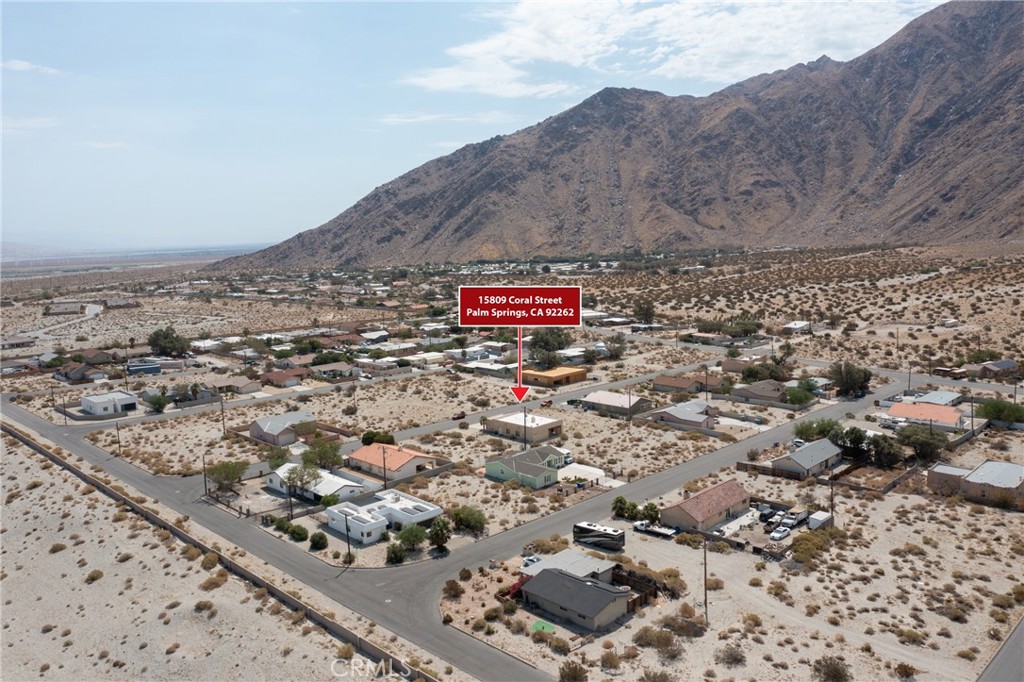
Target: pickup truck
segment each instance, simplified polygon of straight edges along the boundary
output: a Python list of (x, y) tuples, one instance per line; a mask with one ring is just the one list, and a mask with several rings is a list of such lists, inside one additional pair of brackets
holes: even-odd
[(788, 528), (794, 528), (807, 520), (809, 513), (806, 509), (799, 508), (795, 508), (790, 509), (781, 522), (781, 526)]
[(670, 538), (674, 537), (678, 533), (675, 529), (664, 526), (653, 524), (648, 521), (644, 520), (635, 522), (633, 525), (634, 530), (638, 532), (642, 532), (663, 537)]

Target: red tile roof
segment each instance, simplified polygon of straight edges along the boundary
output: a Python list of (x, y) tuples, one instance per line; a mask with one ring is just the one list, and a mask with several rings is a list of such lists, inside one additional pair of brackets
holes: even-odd
[(676, 507), (681, 509), (696, 521), (700, 523), (719, 514), (724, 510), (740, 503), (749, 498), (749, 493), (734, 479), (729, 479), (695, 494), (689, 498), (670, 505), (666, 508)]

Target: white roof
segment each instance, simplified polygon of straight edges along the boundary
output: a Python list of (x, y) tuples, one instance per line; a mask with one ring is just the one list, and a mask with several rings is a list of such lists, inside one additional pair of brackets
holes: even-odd
[(1014, 489), (1021, 485), (1024, 480), (1024, 465), (1009, 462), (989, 460), (977, 467), (965, 477), (966, 481), (983, 484), (991, 485), (996, 487)]
[(255, 424), (266, 433), (275, 434), (279, 434), (285, 429), (296, 424), (315, 421), (315, 418), (312, 413), (304, 411), (295, 411), (286, 413), (279, 415), (275, 415), (255, 420)]
[(546, 569), (560, 569), (580, 578), (586, 578), (595, 573), (601, 573), (613, 567), (615, 563), (606, 559), (594, 557), (574, 549), (568, 548), (552, 556), (543, 557), (540, 562), (521, 568), (520, 572), (524, 574), (534, 576)]
[(521, 412), (516, 412), (511, 414), (488, 417), (488, 421), (496, 421), (517, 426), (523, 426), (524, 424), (529, 427), (535, 427), (558, 423), (561, 421), (559, 420), (537, 415), (529, 414), (525, 415)]
[(116, 390), (108, 392), (86, 396), (82, 398), (94, 401), (99, 401), (123, 399), (125, 398), (137, 400), (137, 396), (122, 390)]
[[(321, 496), (335, 494), (340, 490), (346, 487), (359, 488), (363, 488), (362, 484), (336, 476), (327, 470), (318, 468), (321, 478), (309, 491)], [(287, 463), (274, 471), (284, 482), (289, 471), (294, 468), (300, 466), (298, 463)]]

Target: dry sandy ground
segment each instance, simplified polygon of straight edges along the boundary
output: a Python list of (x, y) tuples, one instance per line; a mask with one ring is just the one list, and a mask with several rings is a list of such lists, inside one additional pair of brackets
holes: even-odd
[[(761, 564), (749, 553), (709, 554), (709, 574), (723, 583), (710, 591), (710, 630), (702, 637), (678, 640), (683, 652), (672, 661), (650, 648), (634, 647), (633, 638), (641, 628), (677, 611), (684, 601), (703, 611), (702, 552), (628, 531), (627, 554), (655, 569), (678, 568), (689, 590), (681, 600), (663, 600), (609, 634), (603, 634), (579, 648), (584, 639), (557, 623), (556, 636), (566, 639), (575, 650), (567, 657), (592, 663), (591, 679), (635, 679), (641, 669), (668, 670), (679, 680), (724, 679), (808, 680), (812, 661), (826, 655), (841, 655), (851, 667), (854, 679), (895, 679), (894, 666), (904, 662), (919, 670), (916, 680), (974, 680), (1024, 611), (1024, 516), (897, 490), (883, 499), (869, 495), (837, 494), (837, 519), (850, 535), (844, 546), (830, 548), (811, 571), (786, 562)], [(464, 584), (469, 591), (458, 600), (443, 599), (441, 608), (453, 615), (455, 625), (467, 630), (497, 601), (492, 596), (500, 584), (509, 585), (521, 561), (513, 556), (499, 568)], [(522, 634), (514, 635), (499, 617), (488, 636), (482, 628), (476, 635), (554, 672), (566, 658)], [(725, 472), (711, 481), (735, 476), (750, 492), (775, 499), (827, 501), (827, 490), (774, 479)], [(746, 662), (732, 668), (715, 658), (727, 644), (737, 645)], [(596, 663), (608, 648), (617, 653), (622, 667), (615, 676)], [(538, 616), (520, 610), (507, 621), (523, 620), (528, 630)], [(672, 494), (658, 503), (679, 498)]]
[(3, 484), (5, 499), (3, 519), (3, 666), (5, 679), (267, 679), (273, 678), (272, 670), (286, 671), (290, 678), (328, 679), (341, 643), (238, 578), (217, 575), (221, 568), (202, 569), (198, 550), (185, 554), (186, 546), (134, 515), (120, 510), (115, 503), (16, 442), (4, 437)]
[[(201, 585), (220, 569), (203, 570), (198, 559), (184, 553), (187, 547), (129, 513), (122, 512), (108, 498), (83, 486), (80, 481), (5, 436), (3, 440), (3, 609), (3, 678), (15, 680), (53, 676), (57, 679), (279, 679), (283, 671), (288, 678), (333, 679), (330, 668), (342, 644), (234, 576), (207, 591)], [(342, 622), (383, 648), (458, 682), (470, 679), (382, 628), (200, 527), (185, 526), (206, 543)], [(166, 518), (175, 519), (174, 513), (152, 500), (147, 506)], [(90, 584), (83, 582), (93, 569), (104, 574)], [(366, 662), (357, 653), (354, 666)]]

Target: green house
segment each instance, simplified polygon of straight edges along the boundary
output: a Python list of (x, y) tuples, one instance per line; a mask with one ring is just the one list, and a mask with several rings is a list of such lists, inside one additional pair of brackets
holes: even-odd
[(565, 465), (566, 452), (549, 445), (545, 445), (524, 451), (491, 459), (485, 464), (485, 472), (487, 477), (500, 481), (517, 480), (522, 485), (538, 490), (558, 482), (557, 469)]

